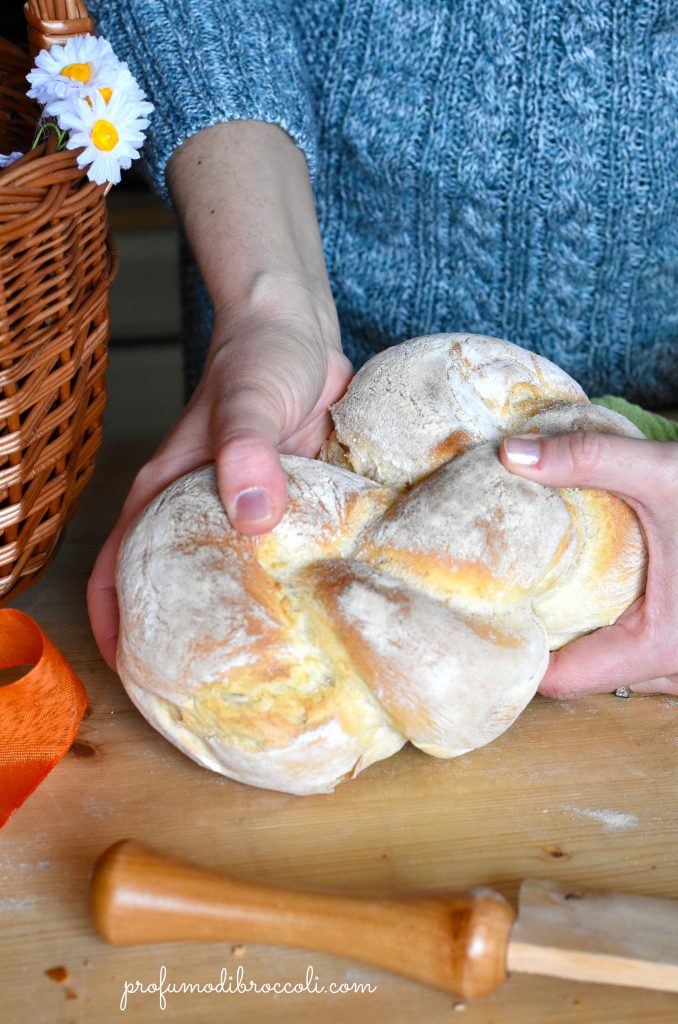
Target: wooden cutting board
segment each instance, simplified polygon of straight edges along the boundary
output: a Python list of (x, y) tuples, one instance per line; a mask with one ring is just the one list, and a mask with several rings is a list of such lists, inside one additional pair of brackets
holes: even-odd
[[(409, 747), (328, 795), (302, 798), (250, 788), (217, 776), (191, 762), (151, 729), (129, 701), (115, 675), (103, 666), (90, 634), (84, 599), (87, 575), (134, 472), (154, 446), (141, 416), (123, 441), (107, 441), (95, 477), (54, 564), (41, 582), (14, 603), (35, 617), (76, 668), (88, 692), (90, 709), (71, 751), (0, 832), (0, 1020), (56, 1024), (175, 1021), (193, 1024), (298, 1024), (300, 1017), (317, 1022), (465, 1024), (676, 1024), (678, 996), (517, 976), (494, 995), (469, 1003), (348, 960), (287, 949), (252, 946), (178, 944), (132, 948), (110, 948), (95, 934), (87, 914), (86, 889), (91, 864), (104, 848), (123, 836), (145, 841), (171, 854), (246, 878), (284, 885), (368, 894), (441, 891), (488, 884), (514, 901), (520, 879), (527, 876), (631, 893), (678, 898), (678, 699), (661, 696), (620, 699), (606, 695), (563, 703), (537, 698), (513, 727), (491, 745), (456, 760), (439, 761)], [(167, 993), (165, 1010), (152, 992), (129, 994), (124, 1015), (119, 1008), (126, 985), (157, 983), (164, 967), (167, 983), (217, 984), (222, 972), (257, 986), (304, 983), (310, 971), (312, 990), (290, 995), (253, 991), (243, 994)], [(330, 986), (369, 985), (373, 991), (330, 992)]]

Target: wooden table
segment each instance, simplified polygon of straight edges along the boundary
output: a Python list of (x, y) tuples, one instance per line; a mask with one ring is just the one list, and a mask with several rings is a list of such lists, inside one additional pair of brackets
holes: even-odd
[[(108, 441), (101, 453), (95, 478), (48, 574), (14, 604), (34, 616), (72, 662), (88, 691), (90, 709), (71, 751), (0, 832), (0, 1021), (56, 1024), (176, 1021), (192, 1024), (331, 1022), (463, 1024), (676, 1024), (678, 996), (515, 975), (493, 996), (467, 1002), (348, 960), (280, 947), (182, 944), (133, 948), (111, 948), (94, 933), (86, 908), (87, 877), (95, 857), (114, 840), (129, 836), (155, 845), (166, 852), (244, 877), (292, 886), (381, 895), (490, 885), (514, 900), (520, 878), (531, 876), (605, 889), (678, 898), (678, 700), (664, 696), (619, 698), (609, 695), (561, 703), (537, 698), (512, 728), (491, 745), (453, 761), (437, 761), (409, 747), (328, 795), (300, 798), (243, 786), (201, 769), (153, 731), (128, 700), (116, 676), (101, 663), (89, 630), (84, 599), (87, 574), (133, 473), (152, 448), (140, 422), (138, 443)], [(164, 1012), (155, 994), (131, 994), (124, 1015), (119, 1008), (126, 982), (156, 983), (163, 965), (170, 983), (218, 983), (222, 968), (257, 984), (304, 981), (309, 966), (319, 985), (369, 983), (375, 991), (291, 995), (168, 993)]]

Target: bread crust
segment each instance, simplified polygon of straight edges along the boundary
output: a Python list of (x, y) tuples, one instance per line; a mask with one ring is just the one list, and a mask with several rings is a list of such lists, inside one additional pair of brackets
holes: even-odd
[(548, 433), (587, 429), (639, 436), (624, 417), (590, 404), (577, 384), (551, 363), (508, 343), (473, 335), (443, 335), (413, 340), (378, 355), (360, 371), (332, 412), (336, 429), (317, 461), (283, 455), (289, 495), (286, 516), (272, 532), (249, 538), (232, 530), (220, 501), (212, 465), (185, 475), (153, 500), (127, 532), (118, 556), (117, 587), (121, 615), (117, 667), (129, 696), (155, 728), (197, 762), (243, 783), (298, 794), (327, 792), (409, 741), (433, 756), (453, 757), (491, 741), (511, 724), (534, 695), (553, 648), (612, 621), (642, 593), (646, 561), (643, 533), (631, 508), (605, 492), (545, 488), (507, 472), (496, 455), (499, 438), (512, 431)]

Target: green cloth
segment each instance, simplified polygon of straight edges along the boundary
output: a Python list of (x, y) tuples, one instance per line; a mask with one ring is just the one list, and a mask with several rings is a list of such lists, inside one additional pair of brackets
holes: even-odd
[(623, 415), (638, 427), (648, 439), (662, 441), (678, 441), (678, 421), (672, 421), (658, 414), (650, 412), (635, 404), (629, 402), (622, 398), (610, 396), (592, 399), (592, 402), (610, 409)]

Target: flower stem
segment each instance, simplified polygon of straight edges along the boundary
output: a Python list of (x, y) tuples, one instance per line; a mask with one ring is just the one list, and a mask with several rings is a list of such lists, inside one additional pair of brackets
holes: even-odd
[(68, 131), (60, 129), (56, 121), (48, 118), (40, 121), (37, 126), (35, 136), (32, 144), (31, 149), (35, 149), (47, 136), (49, 130), (54, 130), (57, 135), (57, 151), (64, 149), (68, 135)]

